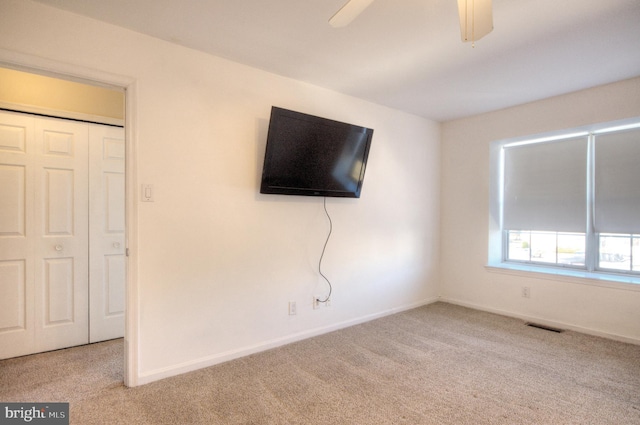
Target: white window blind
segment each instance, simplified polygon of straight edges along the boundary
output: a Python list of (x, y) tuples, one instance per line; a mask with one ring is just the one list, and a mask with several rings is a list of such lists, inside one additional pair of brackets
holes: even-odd
[(640, 234), (640, 129), (624, 131), (599, 135), (595, 135), (595, 204), (594, 219), (595, 231), (599, 233), (609, 233)]
[(576, 232), (582, 233), (586, 232), (587, 178), (587, 153), (587, 136), (562, 140), (504, 147), (504, 167), (503, 230), (526, 230)]

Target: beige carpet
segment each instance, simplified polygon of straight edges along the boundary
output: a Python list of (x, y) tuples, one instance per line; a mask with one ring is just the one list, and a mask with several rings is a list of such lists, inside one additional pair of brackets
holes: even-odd
[(202, 370), (131, 389), (122, 386), (122, 340), (114, 341), (0, 362), (0, 402), (25, 402), (70, 401), (72, 424), (409, 424), (640, 424), (640, 347), (570, 332), (558, 333), (527, 327), (521, 321), (442, 303), (437, 303)]

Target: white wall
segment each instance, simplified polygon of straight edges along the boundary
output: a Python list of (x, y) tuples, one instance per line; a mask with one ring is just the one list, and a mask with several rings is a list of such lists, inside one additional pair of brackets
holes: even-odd
[[(640, 77), (512, 108), (445, 123), (442, 127), (441, 268), (441, 296), (445, 300), (481, 309), (557, 325), (590, 333), (640, 343), (640, 287), (620, 284), (607, 284), (573, 278), (556, 278), (521, 272), (500, 273), (485, 267), (488, 258), (489, 210), (490, 143), (495, 140), (524, 136), (640, 116)], [(522, 297), (521, 291), (524, 286), (530, 287), (531, 295), (529, 299)]]
[(0, 107), (34, 113), (51, 114), (60, 117), (99, 122), (107, 124), (123, 125), (124, 121), (125, 98), (123, 90), (102, 87), (29, 73), (12, 69), (0, 68)]
[[(132, 81), (128, 88), (130, 128), (130, 152), (136, 152), (131, 181), (155, 185), (155, 202), (129, 204), (137, 223), (130, 265), (133, 272), (129, 290), (134, 327), (129, 334), (133, 386), (417, 305), (437, 299), (440, 171), (439, 124), (430, 121), (234, 63), (25, 0), (0, 0), (0, 60), (111, 81)], [(317, 263), (328, 227), (320, 198), (259, 195), (258, 190), (270, 109), (274, 105), (374, 128), (375, 132), (361, 199), (328, 199), (335, 229), (322, 268), (335, 287), (331, 307), (312, 310), (312, 295), (324, 293), (325, 287), (317, 273)], [(298, 303), (298, 315), (289, 317), (286, 308), (290, 299)], [(131, 188), (136, 199), (138, 186)]]

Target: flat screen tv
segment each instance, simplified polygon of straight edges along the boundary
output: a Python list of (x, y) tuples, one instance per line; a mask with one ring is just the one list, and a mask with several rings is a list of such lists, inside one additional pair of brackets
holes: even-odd
[(261, 183), (260, 193), (271, 194), (360, 198), (367, 160), (373, 133), (371, 129), (293, 111), (273, 106), (271, 113)]

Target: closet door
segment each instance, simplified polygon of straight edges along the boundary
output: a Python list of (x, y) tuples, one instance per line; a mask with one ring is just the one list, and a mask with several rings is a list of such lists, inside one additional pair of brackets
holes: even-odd
[(90, 271), (90, 343), (124, 337), (125, 285), (125, 173), (125, 161), (124, 129), (99, 125), (91, 125), (89, 130), (90, 144)]
[(19, 114), (0, 113), (0, 359), (32, 353), (35, 341), (34, 314), (34, 288), (35, 260), (33, 256), (35, 251), (34, 226), (34, 203), (32, 194), (34, 190), (33, 136), (33, 119)]
[(35, 119), (35, 154), (33, 160), (35, 168), (34, 208), (35, 218), (34, 226), (35, 248), (35, 351), (39, 352), (88, 343), (88, 261), (87, 250), (89, 242), (88, 227), (88, 133), (86, 124), (54, 119)]
[(87, 125), (68, 121), (32, 117), (27, 115), (0, 112), (0, 358), (12, 357), (88, 343), (88, 140)]
[(35, 117), (17, 113), (0, 112), (0, 359), (80, 345), (124, 336), (125, 281), (124, 132), (122, 128)]

